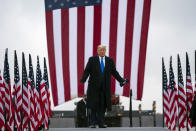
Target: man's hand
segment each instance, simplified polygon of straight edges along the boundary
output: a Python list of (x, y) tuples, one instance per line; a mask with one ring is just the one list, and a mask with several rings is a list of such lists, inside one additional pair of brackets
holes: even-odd
[(120, 83), (120, 85), (121, 87), (128, 83), (129, 81), (129, 79), (127, 78), (125, 79), (124, 80), (124, 81)]

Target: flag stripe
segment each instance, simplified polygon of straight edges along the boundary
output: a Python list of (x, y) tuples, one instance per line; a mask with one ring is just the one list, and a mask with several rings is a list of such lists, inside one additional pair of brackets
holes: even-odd
[(58, 104), (58, 95), (59, 97), (57, 89), (56, 70), (55, 60), (54, 47), (53, 27), (53, 18), (52, 11), (46, 11), (46, 26), (47, 40), (48, 52), (49, 62), (50, 74), (52, 81), (51, 79), (52, 93), (54, 106), (57, 106)]
[[(132, 52), (132, 48), (133, 32), (134, 18), (135, 4), (135, 0), (128, 0), (127, 7), (126, 27), (125, 44), (125, 56), (124, 60), (125, 58), (124, 69), (124, 78), (130, 78), (131, 72), (131, 62)], [(123, 96), (125, 96), (129, 97), (130, 93), (130, 83), (129, 83), (125, 85), (123, 89)]]
[[(118, 20), (118, 24), (119, 22), (117, 29), (117, 40), (116, 57), (116, 63), (119, 63), (117, 64), (116, 64), (116, 68), (121, 76), (124, 76), (124, 60), (125, 62), (124, 58), (126, 57), (124, 57), (125, 53), (124, 55), (125, 45), (125, 38), (126, 24), (127, 8), (127, 0), (120, 0), (119, 3)], [(123, 93), (123, 88), (121, 88), (118, 81), (116, 79), (115, 94), (122, 95)]]
[(58, 68), (56, 68), (57, 87), (58, 87), (57, 89), (59, 94), (58, 95), (58, 104), (62, 104), (64, 101), (64, 89), (63, 76), (62, 59), (62, 43), (61, 43), (62, 41), (61, 36), (62, 38), (61, 33), (61, 11), (59, 8), (58, 10), (54, 10), (53, 13), (53, 22), (54, 38), (54, 47), (55, 53), (54, 51), (55, 55), (55, 64), (58, 65)]
[(78, 84), (77, 77), (78, 79), (77, 74), (77, 8), (70, 8), (69, 11), (69, 33), (72, 35), (69, 35), (69, 54), (70, 70), (69, 68), (70, 72), (70, 84), (71, 98), (76, 98), (77, 96), (78, 89), (77, 82)]
[(148, 31), (150, 15), (150, 9), (151, 1), (149, 0), (145, 0), (144, 2), (142, 23), (141, 36), (140, 41), (139, 62), (138, 74), (137, 89), (138, 87), (137, 92), (137, 100), (141, 100), (143, 93), (144, 74), (145, 70), (145, 65), (146, 55), (147, 45)]
[[(119, 0), (112, 0), (111, 3), (111, 9), (110, 13), (111, 11), (110, 18), (110, 32), (109, 47), (109, 57), (111, 57), (114, 61), (115, 66), (116, 64), (116, 54), (117, 40), (117, 36), (118, 20), (118, 16), (119, 4)], [(112, 76), (111, 83), (111, 93), (114, 94), (115, 94), (115, 80)]]
[(139, 98), (137, 97), (138, 93), (139, 93), (137, 89), (138, 87), (138, 72), (139, 56), (140, 46), (141, 32), (142, 20), (143, 6), (144, 0), (139, 0), (141, 1), (136, 1), (135, 5), (135, 9), (134, 24), (133, 42), (132, 49), (132, 55), (131, 72), (131, 81), (130, 81), (133, 96), (134, 100), (135, 99)]
[(84, 37), (85, 33), (85, 7), (78, 7), (77, 10), (78, 12), (77, 25), (78, 23), (77, 27), (78, 25), (77, 31), (78, 35), (77, 36), (77, 67), (78, 73), (77, 71), (78, 75), (78, 96), (83, 96), (84, 92), (84, 84), (82, 83), (80, 83), (80, 79), (82, 76), (84, 68), (84, 58), (85, 42), (85, 35)]
[(61, 29), (62, 33), (62, 53), (63, 69), (63, 73), (64, 89), (64, 97), (65, 101), (71, 100), (69, 99), (71, 98), (70, 91), (70, 76), (69, 65), (70, 67), (69, 62), (69, 9), (62, 9), (61, 13), (62, 31)]
[(102, 7), (100, 6), (94, 6), (94, 23), (93, 28), (94, 26), (93, 37), (93, 56), (96, 56), (97, 54), (97, 49), (98, 45), (102, 44), (100, 43), (101, 41), (101, 15), (102, 11), (101, 13)]
[[(101, 19), (102, 17), (101, 28), (101, 44), (106, 46), (106, 55), (109, 56), (109, 40), (110, 36), (109, 38), (110, 32), (110, 18), (111, 20), (110, 16), (111, 17), (110, 15), (111, 11), (110, 13), (111, 7), (111, 0), (105, 0), (103, 1), (102, 2), (102, 15)], [(116, 0), (112, 0), (112, 2), (114, 1)]]
[[(86, 46), (85, 51), (85, 65), (87, 64), (89, 57), (91, 57), (93, 54), (93, 35), (92, 31), (93, 32), (94, 16), (94, 7), (92, 6), (89, 6), (85, 7), (85, 48)], [(85, 86), (85, 94), (87, 89), (88, 84), (86, 81)]]

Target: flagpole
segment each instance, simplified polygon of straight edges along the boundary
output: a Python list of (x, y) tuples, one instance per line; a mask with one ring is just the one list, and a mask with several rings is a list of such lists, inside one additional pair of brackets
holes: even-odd
[(178, 88), (178, 130), (180, 131), (180, 127), (179, 118), (179, 66), (178, 65), (180, 64), (179, 61), (180, 57), (179, 59), (179, 54), (177, 55), (177, 70), (178, 76), (177, 74), (178, 78), (177, 81), (178, 79), (178, 86), (177, 84)]
[(164, 117), (164, 96), (163, 95), (164, 91), (163, 93), (164, 82), (163, 77), (164, 79), (163, 70), (163, 56), (162, 59), (162, 105), (163, 117), (162, 115), (163, 119), (162, 117), (163, 121), (162, 127), (164, 128), (164, 120), (165, 122)]
[[(21, 131), (23, 128), (23, 111), (21, 111)], [(22, 74), (22, 104), (23, 102), (23, 72)], [(23, 70), (23, 64), (24, 60), (23, 62), (24, 53), (22, 51), (22, 72)], [(23, 108), (23, 104), (22, 107)], [(22, 110), (23, 110), (24, 109), (22, 109)]]
[[(15, 130), (15, 111), (13, 115), (14, 128), (13, 128)], [(15, 95), (13, 95), (13, 98), (12, 101), (13, 101), (13, 105), (15, 105), (16, 103), (15, 103)], [(16, 56), (14, 56), (14, 70), (15, 70), (15, 59), (16, 59)], [(14, 51), (14, 55), (16, 55), (16, 50)], [(15, 73), (14, 73), (14, 79), (15, 79)], [(13, 89), (16, 94), (16, 92), (15, 89)], [(15, 82), (14, 82), (15, 85)], [(14, 110), (16, 110), (14, 109)], [(15, 72), (15, 71), (14, 72)], [(15, 107), (14, 107), (15, 108)]]
[[(15, 131), (15, 114), (14, 112), (13, 117), (14, 127), (13, 128)], [(15, 105), (15, 97), (13, 97), (12, 102), (13, 100), (13, 105)], [(14, 108), (15, 108), (15, 107), (14, 106)]]
[(130, 123), (130, 127), (132, 127), (132, 89), (130, 89), (130, 101), (129, 114)]
[(7, 126), (6, 125), (7, 123), (6, 118), (6, 114), (5, 107), (3, 107), (4, 111), (4, 116), (5, 126), (5, 130), (7, 131)]
[[(188, 131), (189, 130), (188, 127), (188, 103), (187, 90), (187, 86), (186, 89), (186, 118), (187, 124), (186, 122), (187, 130)], [(188, 55), (186, 51), (186, 87), (187, 85), (187, 76), (188, 72), (187, 74), (188, 66)]]
[(30, 131), (30, 127), (31, 129), (30, 124), (30, 118), (28, 123), (29, 131)]

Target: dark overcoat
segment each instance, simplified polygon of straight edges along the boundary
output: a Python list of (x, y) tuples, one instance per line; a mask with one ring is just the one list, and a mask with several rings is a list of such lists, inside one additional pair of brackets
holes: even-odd
[(192, 106), (190, 113), (190, 117), (192, 124), (192, 126), (196, 126), (196, 95), (195, 95)]
[[(101, 68), (99, 58), (99, 56), (92, 56), (94, 57), (90, 57), (87, 64), (82, 77), (80, 81), (84, 83), (89, 76), (88, 84), (87, 95), (87, 107), (91, 109), (95, 109), (97, 104), (98, 104), (100, 91), (101, 85)], [(123, 82), (124, 79), (120, 76), (115, 67), (115, 65), (113, 59), (109, 57), (105, 56), (105, 60), (104, 77), (104, 91), (106, 102), (106, 109), (109, 111), (111, 111), (111, 76), (115, 76), (113, 77), (119, 82)]]
[(76, 107), (77, 111), (76, 109), (77, 113), (77, 120), (76, 118), (77, 122), (77, 127), (87, 127), (88, 125), (88, 120), (87, 116), (86, 112), (87, 114), (86, 109), (86, 105), (83, 99), (81, 100), (77, 103), (77, 109)]

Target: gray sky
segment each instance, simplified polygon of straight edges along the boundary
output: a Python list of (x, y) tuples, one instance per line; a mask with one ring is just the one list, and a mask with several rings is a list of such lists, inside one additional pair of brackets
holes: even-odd
[[(194, 50), (196, 50), (196, 16), (195, 14), (196, 10), (195, 6), (196, 2), (195, 0), (152, 0), (151, 13), (149, 29), (148, 42), (146, 64), (146, 68), (144, 85), (143, 100), (141, 101), (133, 101), (133, 109), (138, 109), (138, 104), (141, 103), (144, 110), (148, 110), (152, 109), (152, 103), (154, 99), (157, 103), (157, 111), (162, 113), (162, 90), (161, 57), (165, 58), (166, 69), (168, 73), (169, 67), (169, 57), (173, 55), (173, 66), (176, 79), (177, 77), (177, 64), (176, 62), (177, 54), (180, 54), (183, 72), (185, 79), (185, 53), (188, 52), (190, 60), (192, 77), (193, 84), (195, 84), (194, 79)], [(1, 0), (0, 9), (0, 70), (3, 70), (3, 64), (4, 58), (5, 48), (9, 48), (9, 59), (11, 75), (13, 85), (13, 72), (14, 50), (18, 50), (17, 51), (19, 62), (20, 70), (21, 68), (21, 54), (23, 51), (26, 55), (26, 62), (28, 67), (28, 53), (31, 53), (34, 64), (34, 70), (35, 72), (36, 60), (37, 55), (41, 56), (40, 57), (41, 63), (41, 67), (43, 67), (43, 57), (47, 57), (46, 35), (45, 20), (45, 15), (44, 0)], [(69, 110), (74, 108), (73, 102), (79, 100), (77, 99), (60, 106), (54, 109), (58, 110), (64, 109)], [(129, 107), (129, 99), (122, 97), (121, 100), (126, 109), (130, 108)]]

